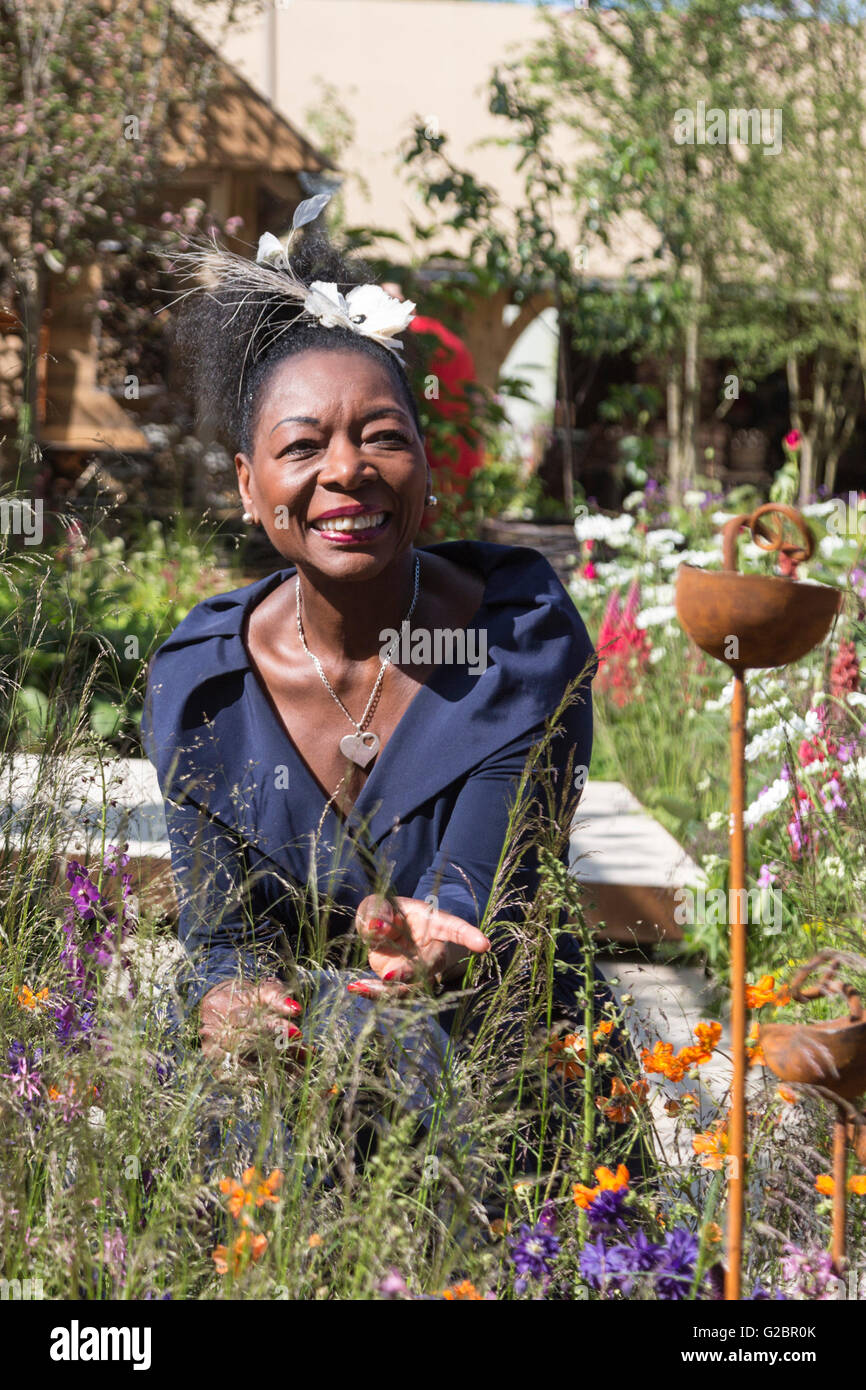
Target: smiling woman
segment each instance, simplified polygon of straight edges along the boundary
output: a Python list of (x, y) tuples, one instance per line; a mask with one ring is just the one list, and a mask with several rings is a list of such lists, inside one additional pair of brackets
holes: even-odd
[[(254, 271), (254, 288), (217, 288), (188, 300), (179, 333), (192, 369), (200, 411), (234, 451), (240, 492), (249, 519), (262, 525), (286, 566), (258, 583), (199, 603), (157, 652), (151, 665), (143, 731), (164, 795), (180, 904), (180, 935), (191, 957), (189, 1002), (200, 1003), (202, 1045), (216, 1058), (250, 1045), (263, 1030), (301, 1044), (311, 1003), (286, 999), (286, 981), (317, 953), (341, 968), (336, 987), (347, 1007), (370, 1010), (379, 997), (409, 1007), (425, 984), (459, 983), (472, 957), (507, 957), (508, 941), (495, 925), (516, 920), (537, 887), (537, 862), (526, 850), (504, 905), (492, 897), (524, 768), (569, 687), (574, 694), (552, 746), (553, 777), (566, 792), (574, 769), (589, 765), (592, 733), (588, 688), (593, 652), (585, 627), (550, 565), (534, 550), (469, 541), (414, 547), (431, 487), (417, 409), (392, 335), (368, 336), (352, 295), (341, 297), (354, 272), (321, 240), (307, 239), (290, 264)], [(407, 626), (427, 634), (480, 631), (485, 661), (471, 669), (437, 642), (422, 644), (428, 662), (415, 660), (416, 645), (383, 640)], [(281, 294), (280, 275), (316, 290), (309, 313)], [(300, 930), (311, 902), (320, 928), (315, 951)], [(346, 970), (353, 939), (367, 952), (367, 971)], [(431, 1020), (420, 1047), (448, 1044), (439, 1020)], [(343, 304), (333, 316), (321, 300)]]

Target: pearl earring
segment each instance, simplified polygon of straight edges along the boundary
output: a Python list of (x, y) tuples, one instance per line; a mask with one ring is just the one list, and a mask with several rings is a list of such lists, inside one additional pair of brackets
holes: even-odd
[(428, 505), (434, 506), (438, 504), (438, 499), (435, 495), (431, 493), (426, 500)]
[(250, 512), (244, 511), (242, 519), (245, 523), (249, 523), (253, 520), (253, 516)]

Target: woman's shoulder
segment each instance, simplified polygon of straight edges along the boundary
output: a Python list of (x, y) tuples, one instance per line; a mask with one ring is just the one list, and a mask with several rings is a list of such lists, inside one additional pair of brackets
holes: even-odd
[(155, 653), (155, 658), (199, 644), (215, 637), (240, 635), (246, 612), (287, 576), (287, 571), (280, 571), (232, 590), (219, 592), (202, 600), (193, 607), (162, 643)]
[(503, 608), (522, 610), (542, 624), (556, 619), (582, 639), (587, 633), (575, 603), (546, 556), (536, 548), (475, 540), (440, 542), (424, 548), (456, 564), (479, 572), (485, 580), (485, 605), (492, 609)]

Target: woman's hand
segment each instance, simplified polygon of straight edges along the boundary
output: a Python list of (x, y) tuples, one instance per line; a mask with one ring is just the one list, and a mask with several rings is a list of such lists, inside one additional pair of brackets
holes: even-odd
[(291, 1021), (302, 1012), (301, 1005), (286, 995), (286, 986), (277, 980), (268, 980), (257, 986), (244, 984), (231, 979), (211, 989), (204, 997), (201, 1004), (200, 1036), (204, 1055), (216, 1061), (224, 1061), (236, 1053), (256, 1052), (263, 1042), (271, 1040), (285, 1051), (286, 1056), (298, 1061), (303, 1061), (303, 1051), (298, 1045), (302, 1031)]
[(491, 942), (479, 929), (453, 914), (433, 908), (428, 902), (405, 897), (395, 898), (399, 911), (395, 912), (388, 900), (378, 895), (370, 895), (361, 902), (356, 914), (356, 928), (369, 947), (368, 965), (381, 978), (378, 982), (361, 981), (351, 984), (348, 988), (362, 994), (377, 995), (407, 992), (410, 983), (426, 979), (443, 980), (453, 976), (472, 955), (486, 953), (490, 948)]

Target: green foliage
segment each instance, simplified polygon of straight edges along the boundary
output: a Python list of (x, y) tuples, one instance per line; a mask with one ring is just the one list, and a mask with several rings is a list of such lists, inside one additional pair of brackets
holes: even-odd
[(198, 600), (234, 582), (213, 567), (210, 544), (180, 528), (169, 537), (155, 520), (131, 543), (94, 531), (86, 542), (79, 528), (70, 527), (67, 543), (48, 558), (7, 551), (0, 573), (0, 670), (3, 680), (18, 687), (15, 700), (4, 704), (3, 739), (38, 748), (50, 736), (75, 727), (84, 703), (91, 731), (103, 739), (126, 744), (135, 740), (141, 712), (148, 657)]

